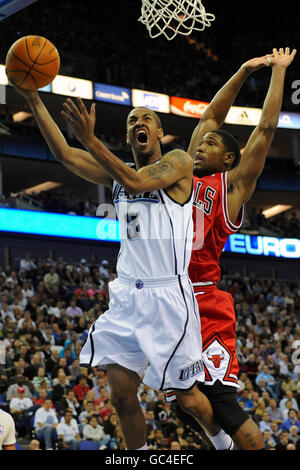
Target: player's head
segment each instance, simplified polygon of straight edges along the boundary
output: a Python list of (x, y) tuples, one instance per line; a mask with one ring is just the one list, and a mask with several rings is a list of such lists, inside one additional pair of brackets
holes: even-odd
[(221, 130), (215, 130), (204, 135), (201, 139), (197, 148), (194, 163), (194, 175), (201, 177), (215, 173), (229, 170), (237, 166), (240, 160), (241, 156), (239, 143), (232, 135), (225, 131)]
[(131, 146), (134, 156), (137, 156), (142, 163), (146, 164), (155, 152), (160, 152), (160, 140), (163, 136), (163, 132), (159, 116), (153, 111), (145, 107), (137, 107), (132, 109), (127, 118), (127, 128), (126, 141)]

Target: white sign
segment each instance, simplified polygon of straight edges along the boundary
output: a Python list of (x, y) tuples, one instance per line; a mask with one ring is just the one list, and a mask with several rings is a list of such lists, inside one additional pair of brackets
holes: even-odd
[(0, 84), (3, 85), (8, 85), (8, 80), (7, 76), (5, 72), (5, 65), (0, 65)]
[(79, 97), (84, 99), (88, 99), (93, 100), (93, 82), (91, 81), (67, 76), (57, 75), (55, 79), (53, 80), (52, 85), (52, 93), (68, 96)]
[(166, 113), (170, 113), (170, 97), (167, 95), (148, 91), (136, 89), (132, 89), (132, 101), (133, 107), (143, 106), (158, 112)]
[(261, 116), (262, 110), (258, 108), (240, 107), (232, 106), (229, 111), (225, 120), (225, 123), (229, 124), (233, 124), (253, 126), (257, 126), (259, 122)]

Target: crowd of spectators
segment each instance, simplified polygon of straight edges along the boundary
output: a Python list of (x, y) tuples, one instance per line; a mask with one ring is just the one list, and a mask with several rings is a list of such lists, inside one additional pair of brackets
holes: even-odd
[(254, 208), (247, 213), (244, 221), (243, 228), (244, 231), (262, 233), (266, 230), (274, 232), (274, 236), (281, 236), (291, 238), (298, 238), (300, 231), (300, 220), (297, 216), (296, 212), (282, 213), (276, 216), (269, 219), (266, 218), (263, 212), (263, 209), (258, 209)]
[[(108, 307), (108, 282), (116, 276), (115, 270), (106, 259), (97, 264), (88, 263), (83, 259), (78, 263), (71, 260), (43, 258), (32, 259), (27, 253), (15, 266), (0, 266), (0, 339), (5, 348), (0, 367), (0, 405), (11, 413), (15, 420), (18, 438), (28, 439), (31, 448), (66, 449), (81, 449), (84, 442), (94, 443), (96, 449), (124, 449), (125, 445), (120, 429), (117, 416), (110, 400), (110, 390), (105, 370), (101, 368), (81, 368), (79, 362), (79, 352), (87, 337), (89, 327)], [(246, 277), (238, 274), (231, 276), (224, 274), (219, 286), (233, 295), (237, 320), (237, 353), (240, 366), (238, 402), (258, 424), (264, 436), (266, 449), (287, 450), (300, 449), (300, 365), (299, 361), (300, 333), (300, 280), (288, 281), (258, 278), (254, 273)], [(147, 423), (147, 442), (150, 449), (208, 449), (207, 445), (197, 431), (182, 423), (175, 415), (172, 403), (166, 403), (163, 392), (157, 392), (141, 384), (138, 395)]]
[[(61, 57), (61, 74), (89, 79), (98, 82), (162, 92), (173, 95), (209, 101), (220, 87), (245, 60), (271, 52), (274, 47), (288, 46), (297, 48), (298, 38), (298, 31), (291, 26), (294, 20), (292, 9), (285, 11), (284, 19), (274, 11), (268, 11), (268, 23), (263, 14), (257, 15), (256, 8), (262, 9), (261, 3), (247, 11), (247, 19), (242, 5), (229, 2), (225, 9), (219, 1), (205, 5), (208, 11), (215, 13), (216, 19), (210, 28), (206, 28), (203, 32), (194, 32), (188, 37), (180, 36), (169, 42), (163, 37), (151, 39), (145, 26), (138, 22), (142, 2), (129, 0), (101, 2), (101, 9), (97, 0), (91, 0), (87, 3), (52, 0), (42, 0), (2, 22), (3, 38), (0, 47), (1, 63), (4, 63), (8, 49), (15, 40), (28, 34), (39, 34), (51, 40), (59, 50)], [(259, 71), (246, 83), (237, 99), (237, 104), (258, 107), (262, 105), (266, 89), (266, 74)], [(296, 70), (290, 69), (283, 110), (296, 110), (291, 100), (290, 83), (298, 78)], [(70, 23), (72, 28), (66, 28)], [(84, 21), (84, 35), (82, 27)]]

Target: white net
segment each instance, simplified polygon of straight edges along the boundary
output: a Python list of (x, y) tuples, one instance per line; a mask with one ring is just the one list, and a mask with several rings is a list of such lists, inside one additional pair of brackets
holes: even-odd
[(177, 34), (188, 35), (194, 30), (201, 31), (211, 26), (211, 22), (215, 20), (215, 16), (210, 13), (206, 13), (205, 8), (202, 4), (201, 0), (142, 0), (141, 16), (138, 20), (146, 26), (151, 38), (155, 38), (163, 34), (168, 40), (172, 40)]

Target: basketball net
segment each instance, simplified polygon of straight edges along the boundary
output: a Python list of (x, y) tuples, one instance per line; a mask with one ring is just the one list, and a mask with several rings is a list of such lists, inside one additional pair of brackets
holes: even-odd
[(142, 22), (146, 27), (151, 38), (155, 38), (163, 34), (168, 40), (172, 40), (177, 34), (188, 35), (194, 30), (201, 31), (211, 26), (211, 22), (215, 20), (215, 15), (206, 12), (201, 0), (142, 0), (141, 16), (138, 21)]

